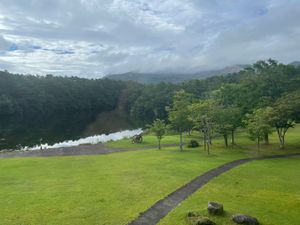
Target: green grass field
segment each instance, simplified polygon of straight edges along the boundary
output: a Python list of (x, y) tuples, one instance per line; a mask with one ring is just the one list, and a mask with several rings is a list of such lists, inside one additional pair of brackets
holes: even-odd
[[(258, 153), (255, 147), (243, 132), (238, 133), (237, 143), (246, 147), (235, 147), (224, 150), (222, 139), (214, 140), (211, 155), (207, 155), (202, 148), (186, 149), (182, 152), (178, 152), (178, 147), (166, 147), (161, 150), (154, 149), (111, 154), (105, 155), (61, 157), (0, 159), (0, 200), (2, 207), (0, 213), (0, 224), (24, 225), (61, 224), (75, 225), (79, 224), (120, 225), (127, 223), (160, 199), (197, 176), (210, 169), (239, 158), (270, 154), (282, 154), (300, 151), (299, 137), (300, 129), (298, 127), (287, 134), (287, 149), (283, 151), (278, 149), (275, 136), (270, 139), (274, 144), (264, 148)], [(258, 186), (256, 178), (243, 180), (241, 176), (245, 174), (251, 178), (262, 174), (272, 180), (272, 185), (267, 185), (274, 194), (281, 193), (292, 199), (299, 200), (299, 179), (291, 179), (292, 175), (296, 176), (294, 169), (300, 169), (298, 160), (285, 159), (281, 160), (255, 162), (235, 169), (219, 177), (205, 188), (206, 193), (202, 201), (202, 191), (194, 195), (168, 216), (161, 224), (186, 224), (182, 219), (187, 209), (205, 209), (207, 199), (223, 201), (229, 213), (236, 211), (237, 201), (226, 202), (231, 194), (235, 194), (230, 185), (232, 180), (222, 179), (225, 175), (240, 182), (240, 187), (248, 187), (237, 189), (237, 196), (252, 196), (256, 188), (263, 188), (263, 184), (270, 184), (267, 179)], [(248, 212), (263, 219), (268, 225), (269, 220), (267, 216), (276, 213), (276, 209), (283, 212), (289, 208), (281, 209), (282, 199), (274, 198), (271, 202), (273, 208), (261, 212), (261, 208), (241, 208), (239, 212)], [(153, 146), (157, 145), (154, 136), (147, 136), (143, 145), (132, 144), (129, 140), (108, 143), (109, 147), (121, 147), (125, 148)], [(178, 136), (174, 135), (164, 138), (162, 144), (171, 144), (178, 143)], [(193, 137), (184, 138), (186, 142), (189, 138), (197, 138), (197, 133)], [(251, 199), (245, 198), (245, 203), (251, 202)], [(267, 202), (268, 197), (260, 199)], [(262, 213), (269, 214), (261, 218)], [(286, 189), (283, 183), (287, 182)], [(226, 188), (222, 189), (223, 182)], [(193, 205), (198, 201), (197, 206)]]
[[(218, 224), (227, 225), (234, 224), (231, 220), (231, 214), (240, 213), (256, 216), (263, 225), (277, 225), (281, 224), (294, 225), (300, 225), (300, 220), (299, 216), (300, 208), (300, 157), (287, 159), (276, 159), (252, 162), (241, 166), (230, 171), (216, 178), (203, 188), (195, 193), (185, 201), (160, 222), (159, 225), (179, 225), (186, 224), (186, 213), (189, 211), (196, 211), (204, 215), (209, 217)], [(208, 201), (218, 201), (224, 204), (225, 216), (209, 216), (206, 209)]]

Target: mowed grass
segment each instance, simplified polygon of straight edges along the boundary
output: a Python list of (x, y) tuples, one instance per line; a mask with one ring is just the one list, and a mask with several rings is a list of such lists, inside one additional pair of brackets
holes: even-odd
[[(161, 150), (154, 149), (102, 155), (40, 158), (26, 158), (0, 159), (0, 201), (2, 207), (0, 211), (0, 224), (42, 225), (46, 224), (75, 225), (79, 224), (118, 225), (126, 224), (157, 201), (164, 197), (197, 176), (209, 170), (232, 160), (260, 155), (283, 154), (297, 152), (296, 144), (300, 133), (300, 129), (297, 128), (288, 133), (287, 141), (289, 146), (295, 146), (282, 151), (277, 148), (278, 144), (275, 143), (269, 147), (265, 147), (258, 153), (243, 131), (237, 135), (237, 144), (247, 146), (243, 148), (236, 146), (224, 150), (222, 138), (214, 140), (210, 155), (203, 151), (203, 148), (189, 149), (179, 152), (177, 147), (165, 147)], [(127, 140), (123, 140), (114, 143), (115, 147), (119, 145), (127, 148), (138, 147)], [(178, 143), (178, 136), (174, 135), (163, 139), (163, 143), (174, 144)], [(156, 140), (153, 136), (145, 137), (145, 146), (156, 146)], [(199, 136), (196, 132), (192, 137), (185, 137), (185, 142), (191, 138)], [(221, 194), (225, 195), (232, 190), (224, 189)], [(257, 175), (257, 171), (250, 172), (253, 176)], [(244, 189), (244, 195), (248, 194), (248, 189)], [(183, 215), (179, 212), (179, 218)], [(276, 140), (274, 135), (272, 139)]]
[(243, 157), (243, 154), (227, 152), (208, 156), (202, 151), (192, 150), (180, 152), (175, 148), (169, 148), (161, 151), (155, 150), (147, 150), (105, 155), (64, 157), (0, 159), (0, 200), (2, 207), (0, 211), (0, 224), (26, 224), (30, 225), (53, 224), (68, 224), (77, 225), (88, 224), (117, 225), (126, 224), (157, 201), (203, 172), (237, 158)]
[[(151, 147), (156, 148), (158, 144), (157, 139), (157, 137), (153, 135), (145, 135), (147, 136), (143, 136), (143, 140), (142, 143), (132, 143), (132, 139), (124, 139), (117, 141), (111, 141), (105, 144), (107, 147), (114, 148), (136, 148)], [(179, 146), (179, 135), (168, 135), (163, 137), (162, 141), (162, 145), (171, 145), (178, 144)], [(199, 135), (195, 131), (191, 136), (187, 135), (184, 135), (184, 142), (187, 142), (192, 139), (199, 139)]]
[[(186, 213), (189, 211), (195, 211), (199, 212), (203, 215), (209, 217), (219, 225), (229, 225), (234, 224), (231, 220), (232, 214), (241, 213), (251, 215), (258, 218), (262, 225), (277, 225), (281, 224), (292, 225), (300, 225), (300, 220), (299, 216), (300, 208), (300, 157), (284, 159), (276, 159), (252, 162), (236, 168), (216, 178), (200, 190), (195, 193), (174, 210), (158, 224), (161, 225), (181, 225), (188, 224), (186, 220)], [(206, 209), (208, 201), (218, 201), (224, 204), (224, 208), (226, 212), (224, 216), (209, 216)]]

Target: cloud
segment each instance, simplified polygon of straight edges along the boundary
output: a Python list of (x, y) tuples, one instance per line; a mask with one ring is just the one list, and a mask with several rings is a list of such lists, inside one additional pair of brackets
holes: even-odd
[(11, 45), (11, 43), (7, 40), (5, 38), (4, 39), (2, 35), (0, 35), (0, 52), (3, 51), (4, 51), (8, 50)]
[(240, 63), (251, 63), (257, 60), (271, 57), (286, 63), (295, 60), (299, 60), (300, 14), (300, 2), (296, 0), (266, 0), (246, 1), (240, 0), (233, 2), (229, 0), (220, 1), (214, 0), (170, 0), (162, 1), (130, 0), (46, 0), (38, 1), (0, 0), (0, 69), (7, 69), (13, 72), (24, 73), (43, 74), (52, 73), (56, 75), (75, 75), (83, 77), (101, 77), (106, 74), (132, 71), (149, 72), (193, 72), (202, 70), (220, 68), (228, 65)]

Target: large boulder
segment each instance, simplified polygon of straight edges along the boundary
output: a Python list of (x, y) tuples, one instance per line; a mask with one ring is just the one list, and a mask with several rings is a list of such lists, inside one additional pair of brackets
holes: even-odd
[(237, 215), (233, 215), (232, 218), (233, 221), (238, 224), (249, 225), (259, 225), (259, 223), (257, 219), (253, 217), (247, 215), (241, 214), (235, 214)]
[(224, 212), (223, 204), (216, 202), (208, 202), (208, 209), (207, 207), (209, 214), (214, 215), (222, 215)]

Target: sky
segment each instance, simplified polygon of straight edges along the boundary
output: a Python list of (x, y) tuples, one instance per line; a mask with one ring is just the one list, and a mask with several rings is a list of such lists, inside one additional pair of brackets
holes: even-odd
[(253, 63), (258, 60), (272, 58), (284, 63), (288, 63), (300, 59), (300, 0), (150, 0), (0, 0), (0, 70), (7, 70), (15, 73), (44, 75), (49, 74), (65, 76), (77, 76), (89, 78), (100, 78), (107, 74), (123, 73), (131, 71), (149, 73), (169, 72), (174, 73), (191, 73), (206, 70), (217, 69), (236, 64), (246, 64)]

